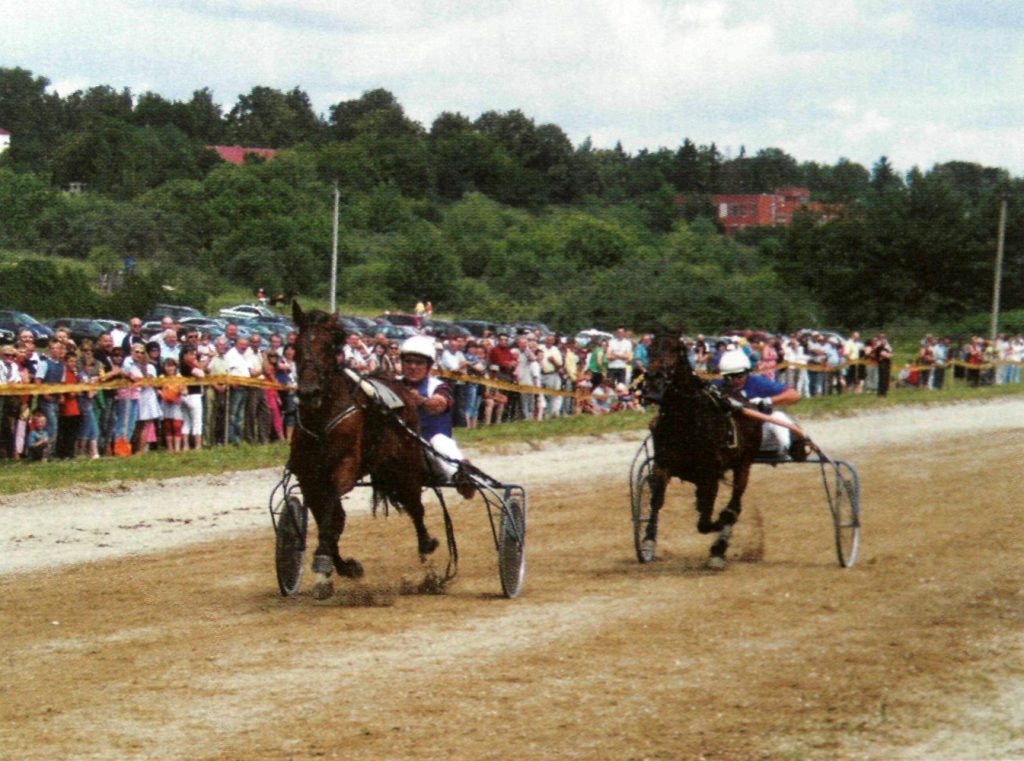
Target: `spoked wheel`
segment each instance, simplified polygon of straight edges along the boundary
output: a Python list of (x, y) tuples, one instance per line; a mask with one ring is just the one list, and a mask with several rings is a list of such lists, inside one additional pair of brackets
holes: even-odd
[(282, 596), (293, 596), (298, 592), (303, 572), (307, 526), (307, 511), (301, 500), (295, 496), (290, 496), (285, 499), (276, 524), (275, 564), (278, 584)]
[(856, 561), (859, 547), (860, 520), (859, 505), (859, 478), (853, 466), (843, 461), (834, 461), (831, 468), (822, 464), (822, 477), (834, 525), (836, 551), (839, 563), (843, 567), (852, 567)]
[(631, 509), (632, 513), (634, 545), (637, 559), (640, 563), (649, 563), (654, 560), (655, 552), (653, 543), (644, 543), (645, 536), (651, 513), (651, 498), (652, 464), (649, 459), (641, 465), (631, 486)]
[(525, 575), (525, 550), (526, 516), (525, 495), (506, 495), (500, 513), (497, 543), (499, 573), (502, 590), (506, 598), (514, 598), (519, 594)]

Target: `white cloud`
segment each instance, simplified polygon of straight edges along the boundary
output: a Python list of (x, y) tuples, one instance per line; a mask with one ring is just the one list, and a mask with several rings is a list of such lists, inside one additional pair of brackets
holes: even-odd
[[(306, 89), (319, 111), (377, 86), (391, 90), (412, 117), (427, 125), (442, 111), (455, 109), (473, 117), (484, 111), (518, 108), (538, 121), (558, 123), (577, 143), (589, 135), (603, 147), (621, 140), (628, 150), (678, 145), (682, 139), (748, 148), (781, 147), (800, 160), (833, 161), (841, 155), (868, 165), (885, 153), (899, 169), (953, 156), (1021, 171), (1024, 164), (1015, 148), (1021, 129), (1024, 39), (1010, 23), (995, 23), (978, 7), (938, 10), (929, 0), (906, 0), (895, 7), (886, 0), (790, 0), (497, 0), (469, 3), (452, 0), (382, 3), (354, 0), (63, 0), (0, 0), (2, 66), (22, 66), (51, 79), (61, 93), (101, 83), (187, 99), (194, 90), (208, 85), (226, 109), (255, 85)], [(1013, 16), (1013, 3), (991, 6), (1005, 22)]]

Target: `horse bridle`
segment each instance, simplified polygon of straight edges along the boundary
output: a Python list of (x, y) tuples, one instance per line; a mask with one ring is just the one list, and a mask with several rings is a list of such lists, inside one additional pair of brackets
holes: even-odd
[[(325, 437), (344, 420), (362, 408), (355, 400), (331, 418), (323, 425), (320, 433), (316, 433), (304, 424), (302, 420), (302, 398), (300, 393), (296, 411), (296, 426), (316, 440), (320, 440)], [(329, 382), (332, 371), (323, 367), (314, 357), (310, 347), (311, 337), (299, 335), (303, 345), (303, 358), (300, 364), (300, 376), (302, 365), (311, 364), (317, 375), (319, 387), (319, 395), (321, 404), (329, 400)]]

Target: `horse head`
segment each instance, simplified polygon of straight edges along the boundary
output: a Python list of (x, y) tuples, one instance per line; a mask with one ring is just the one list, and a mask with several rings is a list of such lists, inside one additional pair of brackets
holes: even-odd
[(645, 376), (644, 396), (659, 402), (670, 389), (675, 394), (691, 394), (702, 388), (703, 384), (694, 371), (689, 361), (687, 352), (682, 343), (679, 330), (669, 331), (662, 330), (656, 335), (650, 364)]
[(333, 316), (319, 310), (303, 312), (297, 301), (293, 303), (293, 319), (299, 330), (299, 336), (296, 348), (296, 361), (298, 385), (297, 393), (300, 403), (311, 408), (319, 408), (331, 385), (331, 377), (336, 374), (337, 348), (344, 343), (345, 334)]

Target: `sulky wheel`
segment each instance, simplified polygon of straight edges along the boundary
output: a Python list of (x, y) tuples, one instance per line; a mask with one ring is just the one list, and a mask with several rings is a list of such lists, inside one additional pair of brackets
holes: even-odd
[(525, 495), (507, 496), (503, 502), (499, 523), (497, 548), (499, 573), (502, 590), (506, 598), (514, 598), (519, 594), (525, 574), (525, 548), (526, 518)]
[(856, 561), (859, 547), (860, 520), (859, 503), (859, 478), (853, 466), (843, 461), (835, 461), (832, 468), (823, 468), (822, 474), (834, 525), (836, 550), (839, 563), (842, 567), (851, 568)]
[(647, 527), (651, 513), (651, 498), (652, 460), (647, 460), (641, 465), (631, 486), (631, 505), (634, 543), (637, 559), (640, 563), (648, 563), (654, 561), (654, 543), (644, 541)]
[(300, 587), (304, 563), (307, 522), (307, 510), (301, 500), (295, 496), (290, 496), (285, 499), (276, 524), (275, 563), (278, 585), (282, 596), (294, 596)]

